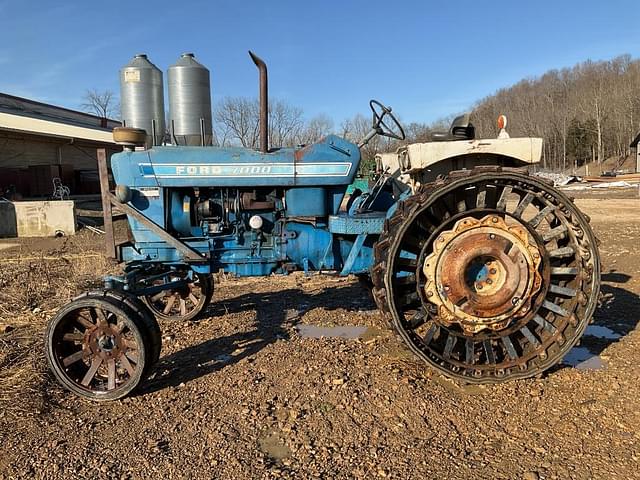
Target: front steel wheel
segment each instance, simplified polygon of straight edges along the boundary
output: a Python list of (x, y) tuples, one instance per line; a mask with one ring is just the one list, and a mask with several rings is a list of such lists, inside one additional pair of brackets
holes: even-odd
[(578, 341), (591, 319), (597, 303), (600, 281), (600, 263), (595, 237), (585, 217), (566, 196), (547, 184), (518, 171), (485, 168), (472, 171), (455, 172), (446, 180), (424, 186), (412, 197), (398, 205), (375, 248), (374, 297), (404, 341), (416, 355), (449, 377), (471, 383), (494, 383), (536, 375), (557, 363)]
[(48, 323), (45, 340), (46, 356), (50, 367), (56, 378), (64, 387), (81, 396), (96, 401), (114, 400), (124, 397), (138, 385), (146, 372), (146, 367), (151, 358), (147, 328), (137, 314), (124, 303), (120, 304), (103, 294), (92, 293), (79, 297), (63, 307), (58, 312)]

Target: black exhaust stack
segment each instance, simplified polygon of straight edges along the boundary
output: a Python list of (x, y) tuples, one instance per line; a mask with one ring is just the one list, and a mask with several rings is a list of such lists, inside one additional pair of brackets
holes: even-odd
[(260, 78), (259, 94), (260, 102), (260, 116), (259, 120), (260, 132), (260, 149), (263, 153), (267, 153), (269, 149), (268, 130), (268, 84), (267, 67), (264, 61), (254, 54), (253, 52), (249, 51), (249, 55), (259, 70)]

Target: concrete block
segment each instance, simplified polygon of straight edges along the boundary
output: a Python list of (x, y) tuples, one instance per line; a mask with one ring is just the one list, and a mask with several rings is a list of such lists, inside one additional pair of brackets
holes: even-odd
[(9, 237), (39, 237), (54, 236), (61, 232), (65, 235), (75, 234), (76, 228), (76, 222), (75, 205), (73, 201), (20, 201), (18, 202), (0, 202), (0, 236)]

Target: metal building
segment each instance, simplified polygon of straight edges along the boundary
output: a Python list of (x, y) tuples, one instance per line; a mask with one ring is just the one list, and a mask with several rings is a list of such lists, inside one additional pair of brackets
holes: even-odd
[(8, 191), (14, 191), (23, 198), (44, 197), (52, 196), (53, 188), (53, 178), (60, 178), (63, 184), (69, 187), (71, 194), (94, 194), (100, 192), (97, 171), (96, 148), (107, 148), (108, 155), (122, 149), (113, 143), (112, 130), (121, 122), (6, 94), (0, 93), (0, 197)]

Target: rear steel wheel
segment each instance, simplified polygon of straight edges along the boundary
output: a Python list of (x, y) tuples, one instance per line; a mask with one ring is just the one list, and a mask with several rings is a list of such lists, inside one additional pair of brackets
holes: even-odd
[[(157, 318), (168, 320), (190, 320), (197, 316), (210, 302), (213, 292), (213, 284), (211, 276), (193, 273), (193, 280), (188, 283), (185, 287), (181, 288), (164, 290), (154, 295), (148, 295), (141, 298)], [(166, 277), (157, 280), (152, 284), (159, 285), (182, 279), (187, 279), (190, 271), (184, 270), (167, 272)]]
[(597, 302), (600, 279), (600, 264), (595, 237), (585, 217), (565, 195), (543, 182), (518, 171), (486, 168), (452, 173), (447, 180), (423, 186), (418, 193), (400, 204), (385, 226), (385, 230), (375, 248), (374, 297), (404, 341), (418, 356), (448, 376), (471, 383), (492, 383), (533, 376), (556, 364), (580, 338), (591, 318)]
[(81, 396), (97, 401), (114, 400), (127, 396), (140, 382), (144, 375), (149, 357), (147, 331), (138, 315), (125, 305), (118, 305), (112, 300), (106, 299), (104, 294), (93, 293), (79, 297), (63, 307), (49, 322), (46, 334), (46, 356), (54, 375), (63, 386)]

